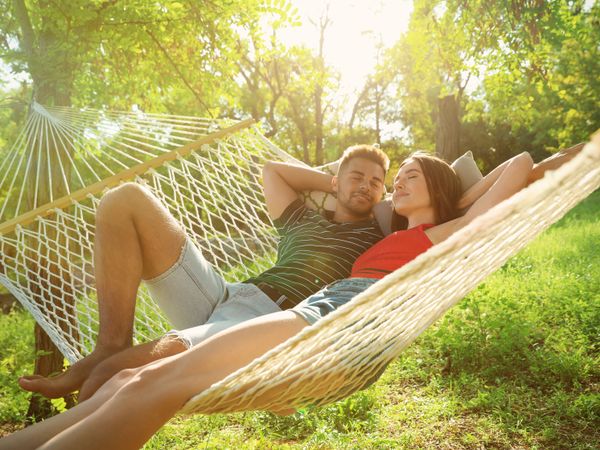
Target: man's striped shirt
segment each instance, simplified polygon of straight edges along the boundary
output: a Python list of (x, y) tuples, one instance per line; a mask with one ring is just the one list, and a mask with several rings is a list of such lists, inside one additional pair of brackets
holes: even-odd
[(296, 200), (290, 204), (279, 218), (274, 221), (275, 225), (280, 236), (277, 259), (273, 267), (246, 282), (256, 284), (265, 283), (296, 304), (334, 281), (349, 277), (353, 262), (365, 251), (384, 237), (374, 218), (358, 222), (336, 223), (313, 210), (307, 208), (301, 200)]

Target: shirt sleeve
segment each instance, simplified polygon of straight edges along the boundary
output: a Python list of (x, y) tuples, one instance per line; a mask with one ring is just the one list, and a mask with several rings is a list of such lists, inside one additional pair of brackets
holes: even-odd
[(304, 213), (308, 210), (304, 203), (299, 198), (290, 203), (279, 217), (273, 221), (276, 228), (278, 232), (284, 231), (290, 226), (294, 224), (303, 217)]

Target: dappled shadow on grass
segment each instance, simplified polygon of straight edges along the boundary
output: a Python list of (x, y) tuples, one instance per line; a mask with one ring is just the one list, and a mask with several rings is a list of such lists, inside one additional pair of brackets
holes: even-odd
[(257, 412), (248, 416), (247, 424), (253, 428), (258, 428), (271, 437), (279, 439), (300, 441), (317, 432), (328, 434), (351, 433), (363, 433), (372, 431), (376, 425), (376, 397), (373, 391), (361, 391), (341, 401), (322, 407), (307, 407), (290, 416), (279, 416), (266, 412)]

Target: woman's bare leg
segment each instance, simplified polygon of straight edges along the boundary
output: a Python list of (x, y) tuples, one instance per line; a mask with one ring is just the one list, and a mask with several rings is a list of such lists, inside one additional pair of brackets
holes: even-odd
[(8, 450), (17, 449), (21, 450), (36, 449), (61, 432), (82, 420), (83, 420), (96, 411), (104, 404), (142, 368), (139, 368), (121, 372), (113, 378), (97, 391), (95, 395), (88, 400), (77, 405), (67, 411), (30, 426), (1, 439), (0, 440), (0, 450)]
[(308, 324), (292, 311), (284, 311), (250, 320), (216, 335), (190, 350), (148, 365), (138, 372), (105, 403), (94, 412), (61, 432), (40, 448), (44, 449), (138, 449), (192, 397), (297, 333)]

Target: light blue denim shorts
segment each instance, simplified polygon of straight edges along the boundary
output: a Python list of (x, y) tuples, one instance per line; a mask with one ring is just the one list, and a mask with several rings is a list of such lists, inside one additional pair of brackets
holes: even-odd
[[(324, 288), (320, 291), (306, 299), (291, 310), (299, 315), (311, 325), (323, 317), (349, 302), (353, 298), (367, 289), (378, 281), (378, 279), (364, 278), (349, 278), (334, 283)], [(366, 389), (379, 379), (385, 370), (389, 362), (388, 362), (379, 369), (377, 373), (365, 380), (363, 384), (352, 390), (352, 393), (359, 390)], [(380, 355), (375, 353), (372, 358), (374, 360)]]
[(196, 247), (191, 239), (187, 239), (183, 247), (178, 261), (170, 268), (162, 274), (145, 282), (151, 297), (159, 306), (175, 329), (166, 334), (178, 337), (189, 349), (214, 334), (247, 320), (281, 310), (269, 297), (253, 284), (247, 283), (227, 283), (222, 277), (203, 256), (201, 250)]
[(299, 315), (311, 325), (334, 310), (347, 303), (353, 298), (364, 291), (379, 280), (370, 278), (349, 278), (332, 283), (306, 299), (290, 310)]

